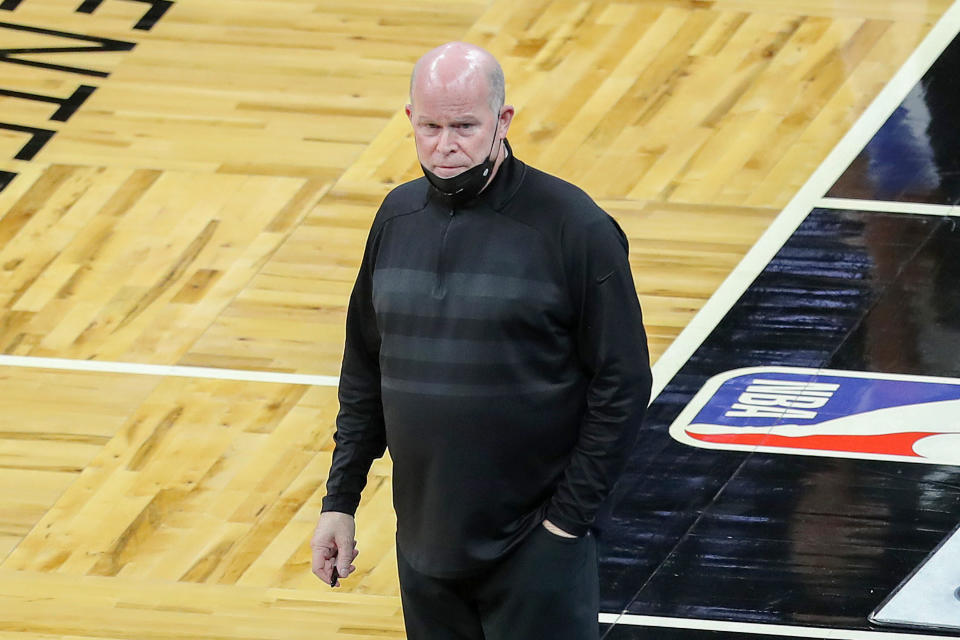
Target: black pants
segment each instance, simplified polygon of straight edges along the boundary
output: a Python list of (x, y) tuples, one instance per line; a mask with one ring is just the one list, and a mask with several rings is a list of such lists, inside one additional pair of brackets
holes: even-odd
[(415, 572), (398, 551), (399, 575), (403, 610), (408, 640), (596, 640), (599, 636), (598, 612), (599, 602), (598, 569), (595, 538), (589, 534), (577, 539), (560, 538), (539, 525), (519, 547), (495, 566), (477, 576), (459, 579), (439, 579)]

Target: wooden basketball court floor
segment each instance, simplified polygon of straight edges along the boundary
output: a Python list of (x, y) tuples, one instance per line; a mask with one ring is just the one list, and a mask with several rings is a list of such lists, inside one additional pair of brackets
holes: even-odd
[[(955, 287), (957, 175), (956, 83), (948, 55), (960, 18), (949, 0), (722, 0), (371, 2), (301, 0), (0, 0), (0, 469), (0, 638), (403, 638), (393, 545), (389, 458), (376, 462), (358, 516), (359, 572), (335, 592), (309, 574), (309, 541), (330, 459), (344, 309), (368, 225), (383, 194), (418, 171), (403, 108), (411, 64), (426, 49), (453, 38), (476, 42), (501, 58), (517, 115), (509, 137), (519, 158), (581, 185), (626, 229), (655, 364), (656, 392), (648, 428), (603, 523), (601, 625), (606, 638), (921, 637), (869, 626), (865, 616), (956, 523), (960, 478), (953, 466), (697, 449), (670, 438), (667, 428), (709, 377), (735, 368), (776, 365), (960, 378)], [(940, 59), (947, 65), (931, 78), (923, 76)]]

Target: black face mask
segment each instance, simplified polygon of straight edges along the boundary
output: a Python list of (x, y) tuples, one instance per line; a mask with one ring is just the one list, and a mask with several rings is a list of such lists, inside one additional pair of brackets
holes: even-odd
[(498, 125), (495, 130), (490, 150), (484, 161), (454, 176), (447, 178), (443, 178), (431, 172), (421, 162), (421, 167), (430, 184), (449, 200), (456, 204), (464, 203), (476, 197), (486, 185), (489, 179), (495, 163), (496, 157), (490, 158), (497, 140)]

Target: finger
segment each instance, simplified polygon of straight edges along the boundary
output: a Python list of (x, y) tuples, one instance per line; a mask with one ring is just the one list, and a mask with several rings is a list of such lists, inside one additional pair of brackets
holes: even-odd
[(313, 549), (312, 568), (312, 572), (320, 579), (326, 583), (331, 582), (331, 577), (336, 561), (336, 555), (329, 555), (329, 549)]
[(328, 558), (333, 557), (336, 553), (336, 547), (331, 544), (319, 544), (317, 545), (311, 545), (311, 548), (314, 553), (321, 553), (323, 557)]
[(314, 574), (322, 578), (321, 572), (323, 571), (326, 561), (321, 550), (317, 549), (312, 549), (312, 558), (311, 567)]
[(349, 567), (352, 561), (355, 557), (356, 547), (355, 549), (356, 541), (346, 541), (344, 545), (339, 545), (340, 552), (337, 556), (337, 567), (340, 575), (346, 577), (349, 573)]
[(321, 567), (314, 567), (312, 573), (320, 580), (325, 583), (329, 583), (331, 579), (332, 569), (319, 566)]
[(319, 579), (325, 583), (330, 583), (332, 570), (333, 569), (325, 567), (321, 565), (314, 565), (312, 569), (312, 573)]

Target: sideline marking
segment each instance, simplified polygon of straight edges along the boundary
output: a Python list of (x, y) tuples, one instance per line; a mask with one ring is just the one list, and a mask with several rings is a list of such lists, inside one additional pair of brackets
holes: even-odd
[(334, 376), (223, 369), (188, 366), (149, 364), (20, 356), (0, 355), (0, 366), (38, 368), (43, 369), (106, 373), (118, 373), (159, 376), (197, 378), (320, 386), (338, 386), (339, 377)]
[(693, 619), (635, 615), (600, 614), (599, 621), (605, 624), (711, 631), (716, 632), (745, 633), (762, 635), (812, 638), (822, 640), (942, 640), (949, 636), (844, 629), (834, 628), (794, 626), (762, 623), (750, 623), (703, 619)]
[(955, 568), (960, 557), (960, 526), (944, 539), (938, 546), (894, 591), (870, 617), (873, 623), (935, 629), (955, 632), (960, 629), (960, 604), (957, 600), (957, 581)]
[(849, 199), (843, 198), (825, 198), (820, 199), (816, 204), (817, 208), (876, 212), (915, 215), (948, 216), (960, 217), (960, 207), (949, 205), (887, 201)]

